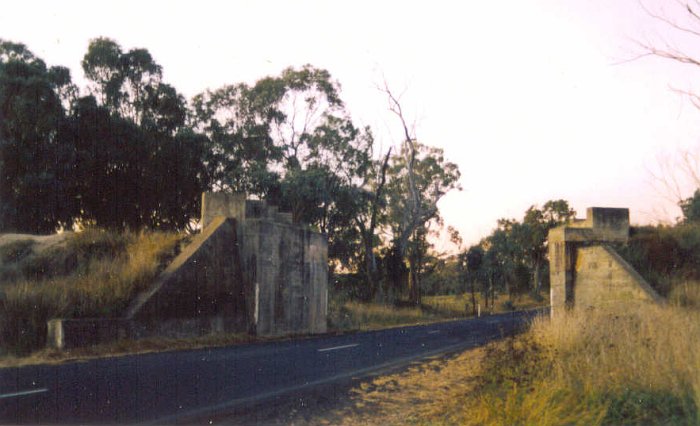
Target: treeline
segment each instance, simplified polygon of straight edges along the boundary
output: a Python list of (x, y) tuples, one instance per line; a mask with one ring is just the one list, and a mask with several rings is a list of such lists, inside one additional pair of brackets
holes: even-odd
[(528, 292), (536, 296), (549, 287), (549, 266), (547, 254), (547, 238), (549, 230), (574, 218), (576, 213), (565, 200), (550, 200), (541, 206), (533, 205), (525, 212), (522, 220), (510, 219), (499, 219), (497, 226), (490, 235), (461, 253), (448, 259), (431, 258), (427, 264), (429, 273), (424, 280), (427, 292), (433, 294), (456, 293), (470, 293), (473, 301), (472, 306), (476, 310), (476, 294), (482, 294), (481, 300), (488, 301), (493, 305), (496, 294), (520, 295)]
[(187, 99), (163, 79), (163, 70), (146, 48), (124, 49), (111, 38), (92, 39), (81, 63), (88, 87), (77, 87), (67, 67), (49, 66), (22, 44), (0, 40), (0, 232), (46, 233), (80, 224), (119, 229), (158, 229), (187, 230), (197, 224), (201, 191), (242, 191), (291, 211), (295, 221), (309, 223), (328, 235), (331, 266), (337, 271), (352, 271), (364, 281), (361, 299), (389, 301), (408, 296), (415, 303), (420, 297), (420, 279), (425, 264), (430, 227), (441, 223), (437, 202), (448, 191), (459, 187), (458, 167), (445, 159), (442, 150), (421, 144), (409, 133), (398, 150), (377, 153), (371, 129), (355, 125), (341, 98), (340, 86), (327, 71), (308, 65), (284, 70), (280, 75), (263, 77), (253, 84), (235, 83)]

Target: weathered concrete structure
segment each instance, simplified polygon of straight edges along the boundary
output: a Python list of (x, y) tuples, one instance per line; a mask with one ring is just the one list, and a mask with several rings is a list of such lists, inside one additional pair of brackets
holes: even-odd
[(277, 208), (257, 200), (247, 200), (243, 194), (205, 193), (202, 199), (202, 231), (163, 272), (149, 288), (134, 299), (122, 319), (53, 320), (49, 324), (48, 346), (61, 348), (106, 341), (125, 336), (136, 338), (151, 336), (181, 337), (202, 335), (215, 332), (246, 332), (267, 336), (322, 333), (327, 330), (327, 238), (303, 225), (293, 224), (291, 214), (279, 212)]
[(202, 233), (165, 271), (151, 289), (138, 297), (126, 315), (144, 325), (144, 332), (163, 334), (184, 324), (207, 331), (247, 331), (261, 335), (273, 335), (319, 333), (326, 332), (327, 290), (327, 240), (324, 236), (304, 226), (293, 224), (291, 214), (278, 212), (278, 208), (257, 200), (246, 200), (244, 194), (204, 193), (202, 199)]
[(662, 299), (641, 276), (623, 259), (617, 254), (611, 244), (627, 242), (629, 233), (629, 210), (622, 208), (605, 208), (593, 207), (587, 209), (586, 220), (577, 220), (550, 230), (548, 238), (550, 267), (550, 292), (551, 314), (554, 315), (575, 307), (580, 308), (615, 306), (632, 302), (657, 302)]

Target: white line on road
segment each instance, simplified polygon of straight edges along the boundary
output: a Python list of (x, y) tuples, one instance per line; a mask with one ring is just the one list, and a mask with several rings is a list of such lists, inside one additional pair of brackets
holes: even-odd
[(22, 391), (11, 393), (4, 394), (0, 394), (0, 399), (16, 397), (30, 395), (40, 393), (48, 392), (48, 388), (40, 388), (42, 389), (37, 389)]
[(344, 349), (358, 346), (360, 344), (347, 344), (349, 345), (345, 345), (327, 348), (319, 349), (318, 348), (318, 352), (323, 352), (335, 350)]
[(433, 331), (429, 331), (428, 334), (433, 334), (438, 333), (441, 331), (439, 330), (431, 330)]

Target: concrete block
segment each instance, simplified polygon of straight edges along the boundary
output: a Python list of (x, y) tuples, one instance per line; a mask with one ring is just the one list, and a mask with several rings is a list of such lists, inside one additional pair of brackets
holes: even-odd
[(217, 216), (202, 233), (195, 237), (188, 247), (170, 264), (149, 289), (137, 296), (126, 312), (126, 318), (149, 322), (155, 319), (159, 320), (207, 318), (222, 315), (235, 324), (238, 331), (247, 331), (252, 319), (245, 303), (248, 290), (241, 269), (239, 251), (237, 221)]
[(212, 221), (217, 217), (233, 218), (242, 221), (246, 219), (246, 196), (242, 193), (206, 192), (202, 194), (201, 216), (200, 223), (203, 230), (207, 228)]
[(90, 319), (53, 319), (47, 322), (48, 331), (47, 336), (47, 346), (56, 349), (68, 349), (77, 347), (101, 344), (107, 343), (126, 338), (131, 336), (131, 322), (127, 320), (118, 318), (94, 318)]
[(585, 220), (576, 220), (551, 230), (548, 236), (550, 267), (550, 290), (551, 312), (553, 316), (575, 307), (590, 307), (617, 304), (625, 304), (640, 300), (658, 302), (660, 298), (643, 278), (607, 244), (612, 243), (627, 243), (629, 233), (629, 210), (624, 208), (609, 208), (593, 207), (587, 209), (587, 216)]

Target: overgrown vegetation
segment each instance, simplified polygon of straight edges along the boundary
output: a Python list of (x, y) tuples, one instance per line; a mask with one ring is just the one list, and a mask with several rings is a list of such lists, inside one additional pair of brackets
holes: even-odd
[(685, 221), (674, 226), (649, 226), (632, 228), (629, 243), (616, 249), (662, 296), (671, 297), (672, 293), (676, 293), (673, 297), (680, 297), (679, 292), (688, 291), (687, 282), (700, 281), (700, 222), (694, 221)]
[[(34, 252), (27, 250), (36, 243), (17, 242), (3, 247), (3, 261), (0, 265), (0, 274), (3, 278), (0, 288), (0, 350), (15, 353), (26, 353), (44, 345), (46, 334), (46, 320), (53, 318), (77, 318), (115, 316), (120, 314), (138, 291), (143, 290), (172, 257), (176, 254), (183, 239), (180, 234), (161, 232), (113, 232), (96, 229), (88, 229), (83, 232), (67, 235), (62, 243), (43, 250)], [(21, 256), (13, 254), (21, 251)]]
[(677, 307), (648, 305), (638, 310), (624, 313), (602, 312), (580, 312), (550, 320), (536, 320), (530, 332), (499, 347), (488, 355), (478, 398), (468, 398), (468, 416), (472, 424), (534, 424), (549, 425), (572, 424), (696, 424), (700, 419), (700, 312)]

